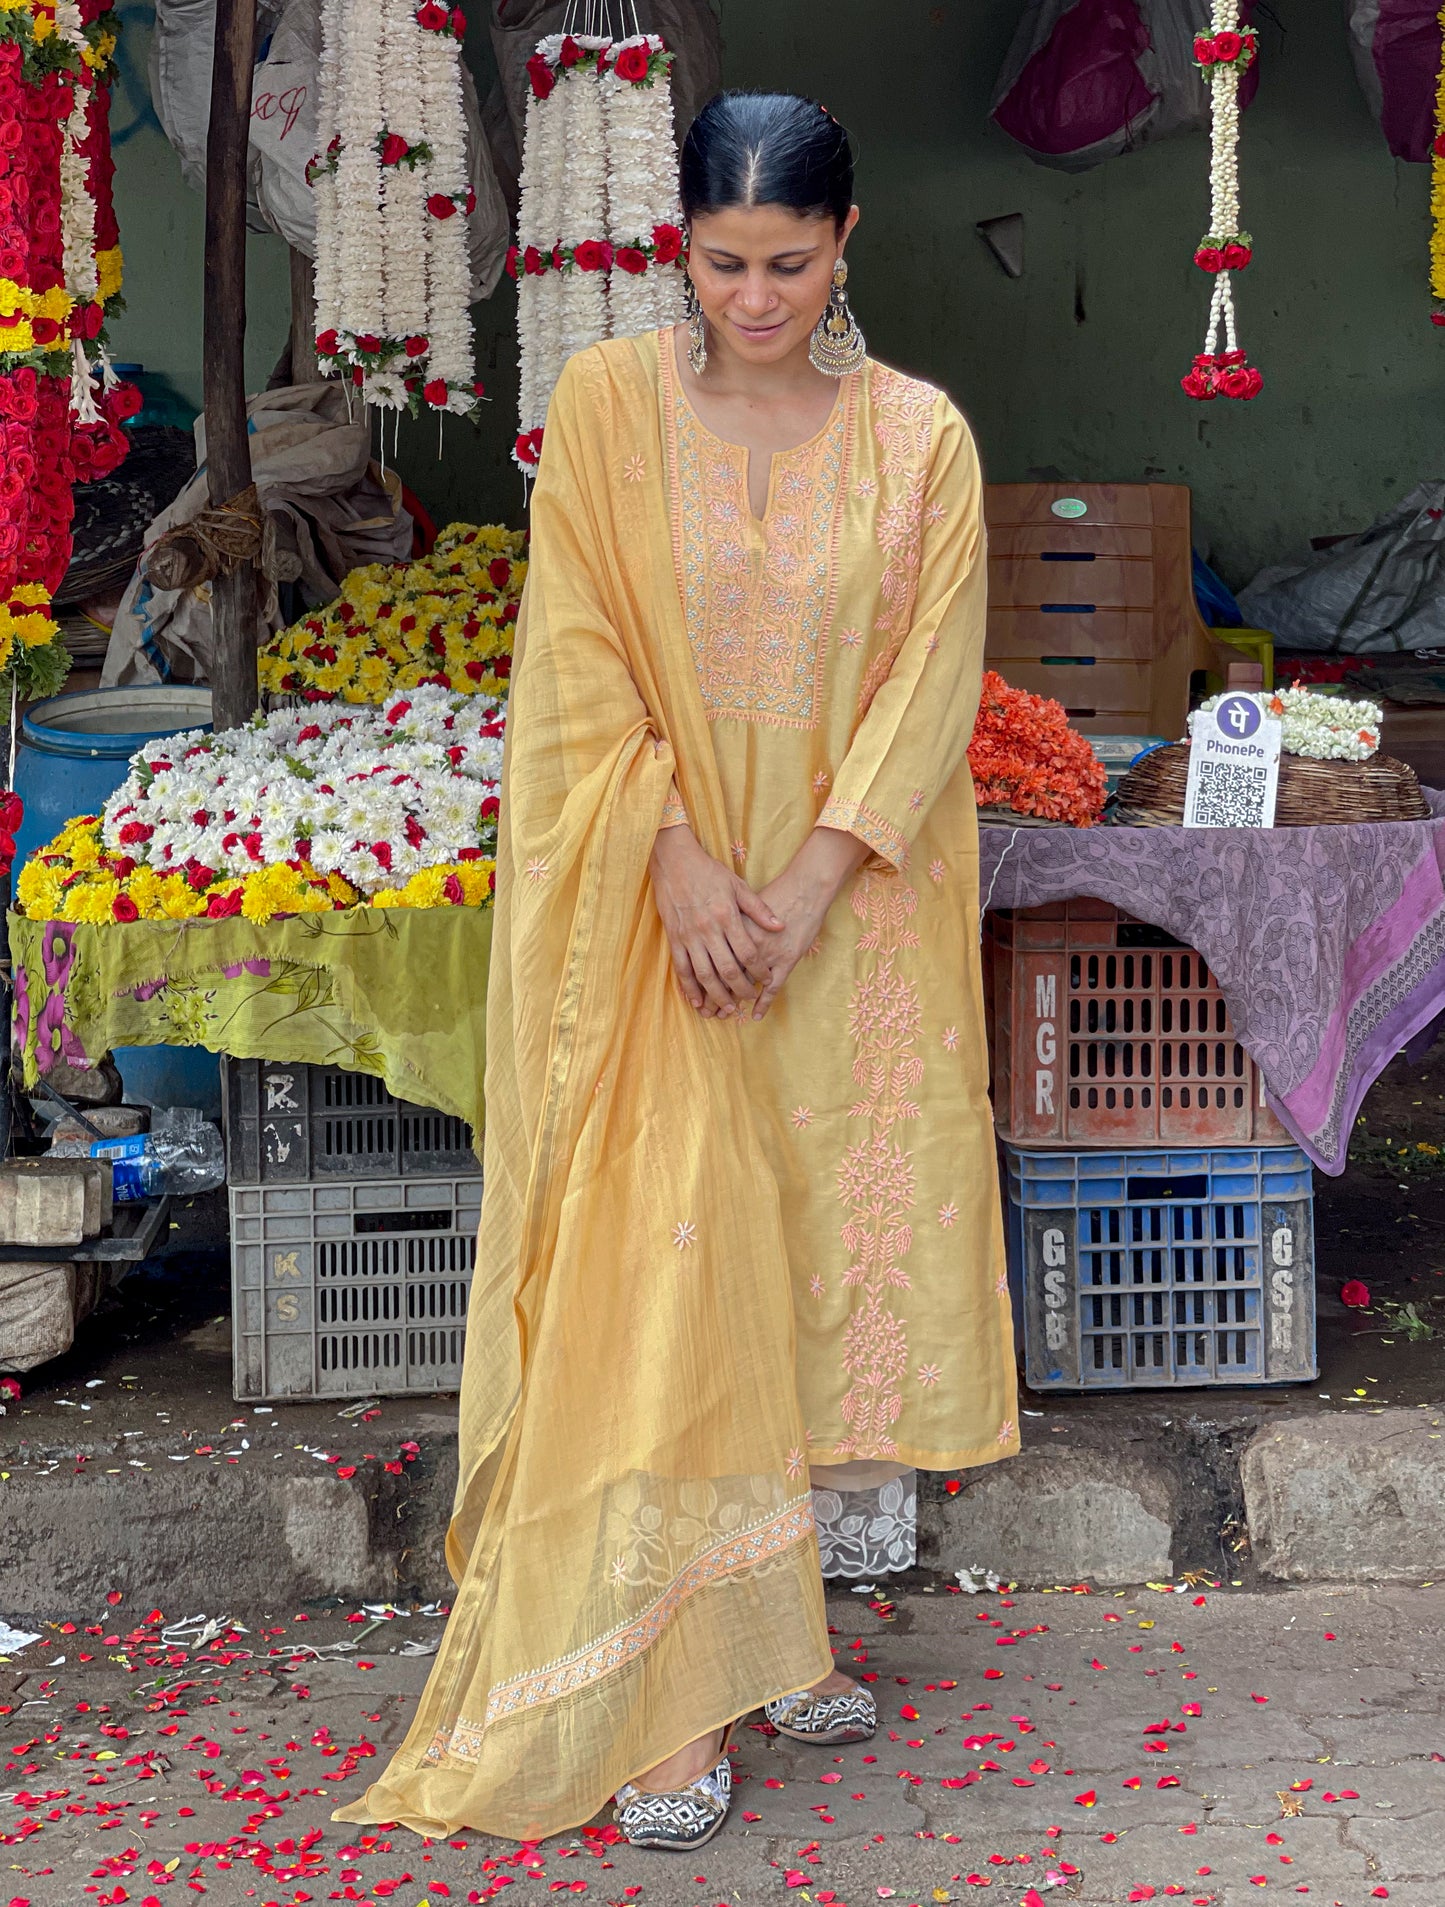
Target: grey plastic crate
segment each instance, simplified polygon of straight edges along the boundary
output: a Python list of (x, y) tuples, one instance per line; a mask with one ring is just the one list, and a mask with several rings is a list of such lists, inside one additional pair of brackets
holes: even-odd
[(235, 1185), (307, 1182), (313, 1180), (466, 1175), (478, 1168), (469, 1126), (457, 1117), (396, 1098), (379, 1077), (335, 1067), (256, 1060), (226, 1059), (224, 1065), (228, 1183)]
[(1317, 1375), (1312, 1171), (1305, 1154), (1294, 1147), (1032, 1152), (1005, 1144), (1003, 1151), (1010, 1277), (1028, 1384), (1038, 1391), (1275, 1384), (1306, 1381)]
[(297, 1185), (230, 1186), (229, 1197), (232, 1248), (234, 1396), (239, 1400), (373, 1396), (454, 1390), (458, 1387), (482, 1193), (480, 1175), (462, 1177), (308, 1182)]

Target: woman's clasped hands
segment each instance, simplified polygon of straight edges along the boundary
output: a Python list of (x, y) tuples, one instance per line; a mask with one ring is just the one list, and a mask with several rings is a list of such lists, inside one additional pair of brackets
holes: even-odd
[(866, 856), (868, 850), (850, 834), (826, 828), (815, 829), (782, 874), (758, 892), (707, 852), (685, 824), (658, 833), (650, 865), (655, 900), (670, 947), (674, 969), (685, 998), (705, 1018), (762, 1019), (795, 966), (816, 945), (826, 914), (843, 883)]

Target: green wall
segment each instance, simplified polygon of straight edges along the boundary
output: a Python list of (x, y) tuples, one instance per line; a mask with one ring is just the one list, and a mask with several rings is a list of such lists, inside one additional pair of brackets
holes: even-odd
[[(1195, 494), (1196, 541), (1235, 584), (1312, 536), (1360, 527), (1422, 477), (1441, 474), (1445, 336), (1427, 321), (1428, 170), (1394, 163), (1366, 109), (1349, 61), (1340, 0), (1276, 0), (1277, 25), (1265, 24), (1261, 93), (1244, 120), (1241, 163), (1245, 223), (1256, 238), (1256, 261), (1237, 281), (1242, 341), (1265, 374), (1266, 391), (1251, 404), (1192, 404), (1177, 387), (1202, 339), (1210, 285), (1190, 260), (1207, 215), (1207, 143), (1200, 134), (1164, 142), (1075, 177), (1038, 167), (987, 121), (987, 103), (1020, 0), (829, 0), (723, 0), (727, 82), (790, 88), (819, 95), (855, 132), (862, 222), (850, 250), (855, 306), (877, 354), (944, 384), (973, 419), (991, 478), (1188, 482)], [(193, 400), (199, 396), (200, 207), (155, 128), (133, 136), (118, 152), (118, 198), (128, 270), (120, 353), (166, 369)], [(440, 463), (435, 422), (401, 426), (401, 467), (436, 515), (520, 520), (522, 484), (506, 453), (514, 427), (515, 353), (509, 283), (477, 312), (481, 372), (495, 401), (479, 434), (449, 423)], [(253, 239), (248, 369), (262, 382), (286, 329), (284, 254), (276, 239)], [(977, 220), (1018, 211), (1026, 220), (1026, 275), (1010, 281), (973, 230)]]

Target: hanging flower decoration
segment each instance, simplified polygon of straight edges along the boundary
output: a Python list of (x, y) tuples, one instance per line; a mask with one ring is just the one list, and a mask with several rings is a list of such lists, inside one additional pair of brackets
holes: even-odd
[(421, 685), (435, 685), (466, 695), (505, 698), (510, 674), (516, 620), (527, 569), (524, 535), (500, 527), (453, 524), (442, 532), (430, 554), (407, 565), (367, 565), (346, 575), (337, 600), (273, 636), (257, 658), (261, 690), (303, 697), (306, 702), (378, 703)]
[(1441, 30), (1441, 53), (1435, 97), (1435, 134), (1431, 156), (1431, 192), (1430, 287), (1432, 295), (1432, 324), (1445, 327), (1445, 5), (1436, 17)]
[(682, 314), (682, 234), (670, 86), (673, 55), (657, 35), (639, 35), (623, 40), (566, 34), (543, 38), (527, 66), (531, 89), (525, 130), (517, 243), (508, 251), (508, 270), (517, 280), (521, 418), (513, 456), (525, 473), (536, 469), (547, 405), (566, 357), (605, 337), (632, 335), (678, 321)]
[(1087, 828), (1099, 819), (1105, 801), (1107, 774), (1084, 736), (1071, 727), (1061, 704), (1010, 686), (993, 670), (984, 673), (979, 707), (968, 755), (978, 807), (1010, 809), (1023, 815)]
[(17, 903), (29, 918), (93, 922), (244, 917), (254, 921), (355, 907), (485, 906), (493, 890), (505, 714), (499, 705), (481, 696), (464, 700), (425, 686), (381, 709), (325, 708), (277, 711), (245, 727), (215, 735), (194, 731), (150, 743), (132, 759), (130, 775), (97, 816), (79, 817), (26, 863), (17, 882)]
[(386, 409), (475, 415), (484, 388), (476, 379), (469, 303), (471, 280), (466, 217), (476, 205), (467, 170), (461, 71), (462, 13), (429, 0), (326, 0), (322, 7), (319, 124), (323, 145), (306, 170), (318, 214), (315, 277), (318, 357), (323, 370), (345, 377), (368, 403)]
[(119, 293), (121, 260), (111, 194), (108, 84), (117, 25), (99, 0), (0, 0), (0, 665), (32, 696), (58, 689), (70, 665), (49, 606), (69, 563), (73, 483), (110, 472), (127, 453), (122, 423), (140, 406), (137, 395), (117, 381), (105, 353), (105, 320)]
[[(1233, 273), (1249, 265), (1253, 248), (1249, 233), (1241, 229), (1237, 161), (1240, 81), (1257, 56), (1257, 38), (1252, 28), (1240, 26), (1240, 0), (1213, 0), (1210, 31), (1195, 38), (1193, 55), (1211, 92), (1211, 227), (1195, 249), (1194, 262), (1214, 280), (1205, 345), (1180, 383), (1187, 396), (1204, 402), (1219, 396), (1251, 400), (1263, 386), (1261, 373), (1247, 364), (1247, 355), (1238, 345), (1232, 283)], [(1222, 328), (1224, 349), (1218, 350)]]

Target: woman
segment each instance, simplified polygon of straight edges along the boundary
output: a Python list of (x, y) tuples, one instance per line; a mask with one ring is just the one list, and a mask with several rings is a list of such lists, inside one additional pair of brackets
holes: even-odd
[(757, 1705), (797, 1738), (834, 1743), (872, 1732), (872, 1699), (831, 1667), (809, 1479), (848, 1487), (847, 1465), (960, 1469), (1016, 1450), (1014, 1375), (980, 1005), (976, 818), (965, 755), (979, 692), (986, 585), (979, 471), (968, 428), (943, 394), (866, 358), (844, 295), (844, 247), (857, 218), (848, 135), (820, 106), (789, 96), (729, 94), (711, 101), (686, 138), (681, 179), (691, 245), (688, 325), (583, 351), (567, 365), (549, 411), (512, 700), (488, 1020), (486, 1188), (463, 1387), (461, 1476), (447, 1551), (459, 1592), (416, 1722), (384, 1778), (339, 1818), (535, 1837), (587, 1821), (615, 1792), (623, 1832), (638, 1845), (696, 1847), (728, 1811), (727, 1726)]

